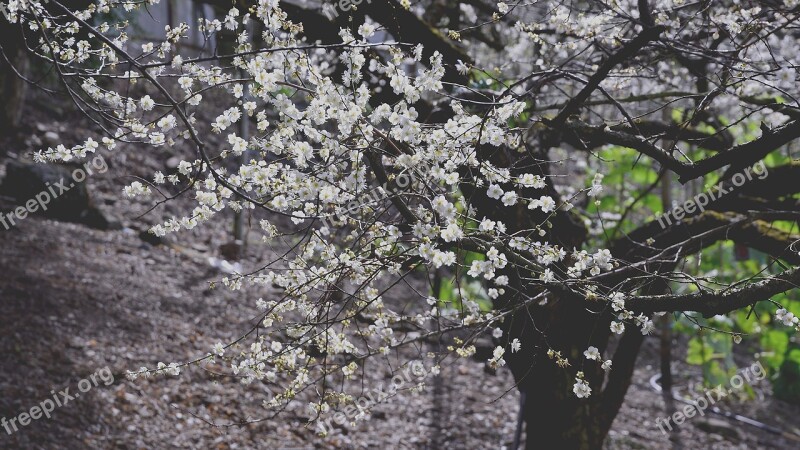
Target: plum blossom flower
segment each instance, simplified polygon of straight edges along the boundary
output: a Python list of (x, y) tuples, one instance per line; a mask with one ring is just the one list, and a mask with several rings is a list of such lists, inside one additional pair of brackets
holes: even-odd
[(599, 351), (596, 347), (592, 346), (591, 346), (586, 350), (585, 350), (583, 354), (586, 359), (593, 360), (601, 360), (601, 356)]
[(500, 199), (504, 192), (503, 191), (498, 184), (491, 184), (488, 189), (487, 191), (487, 195), (489, 198), (496, 199)]
[(786, 326), (793, 326), (798, 324), (798, 318), (794, 314), (783, 308), (777, 310), (775, 314), (775, 318)]
[(516, 193), (517, 192), (509, 191), (502, 196), (502, 201), (505, 206), (512, 206), (517, 203), (517, 199), (518, 197)]
[(502, 346), (497, 346), (493, 351), (493, 357), (489, 359), (488, 363), (491, 368), (495, 369), (501, 367), (505, 365), (505, 361), (503, 357), (505, 350)]
[(148, 95), (144, 95), (140, 100), (140, 107), (145, 111), (149, 111), (153, 109), (155, 105), (155, 103), (152, 98)]
[(587, 398), (590, 396), (592, 391), (588, 383), (584, 379), (580, 378), (576, 378), (575, 383), (573, 387), (573, 393), (579, 398)]
[(362, 37), (366, 39), (369, 38), (374, 35), (376, 29), (374, 25), (370, 23), (365, 23), (361, 25), (360, 25), (358, 29), (358, 34), (362, 36)]
[(625, 303), (625, 295), (620, 292), (614, 292), (610, 297), (612, 308), (616, 313), (624, 309)]

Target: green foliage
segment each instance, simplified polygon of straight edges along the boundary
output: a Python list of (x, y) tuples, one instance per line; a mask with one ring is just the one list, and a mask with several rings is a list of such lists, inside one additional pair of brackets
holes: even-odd
[(704, 382), (707, 386), (726, 385), (731, 377), (738, 369), (732, 358), (732, 340), (729, 335), (720, 333), (702, 333), (690, 339), (687, 355), (687, 363), (695, 365), (701, 365), (704, 377)]
[(691, 339), (690, 338), (686, 361), (690, 364), (695, 365), (703, 365), (713, 360), (713, 349), (709, 346), (704, 345), (703, 339), (699, 337), (695, 337)]
[(800, 404), (800, 349), (796, 348), (789, 351), (783, 363), (780, 368), (779, 375), (775, 381), (773, 386), (775, 395), (779, 398), (793, 403)]
[[(438, 292), (431, 292), (431, 295), (438, 300), (438, 308), (452, 308), (461, 311), (466, 309), (464, 302), (469, 301), (477, 303), (480, 310), (486, 312), (492, 310), (492, 303), (481, 281), (465, 275), (457, 277), (455, 276), (443, 276), (438, 279), (440, 284)], [(467, 266), (471, 265), (472, 261), (481, 261), (485, 260), (485, 254), (468, 251), (460, 251), (457, 256), (460, 264)]]
[(761, 337), (760, 342), (763, 350), (762, 355), (762, 361), (771, 371), (775, 371), (782, 365), (788, 348), (789, 338), (785, 332), (779, 330), (771, 329), (764, 332)]
[[(772, 321), (777, 306), (767, 302), (759, 302), (750, 309), (735, 311), (725, 316), (718, 316), (708, 319), (693, 316), (691, 321), (684, 317), (676, 323), (675, 332), (690, 335), (686, 359), (687, 363), (702, 367), (705, 385), (726, 384), (737, 368), (733, 360), (733, 352), (736, 347), (730, 334), (699, 329), (698, 325), (744, 336), (741, 345), (759, 354), (758, 359), (770, 375), (777, 396), (793, 402), (800, 388), (800, 369), (793, 358), (800, 358), (800, 354), (792, 347), (791, 340), (794, 330)], [(742, 274), (757, 274), (768, 262), (767, 256), (750, 248), (748, 260), (736, 261), (734, 247), (731, 242), (721, 242), (704, 252), (702, 258), (687, 258), (687, 265), (696, 265), (698, 272), (705, 274), (717, 282), (727, 284), (742, 278)], [(774, 296), (772, 300), (782, 305), (795, 314), (800, 313), (800, 305), (797, 292), (791, 291)], [(795, 224), (784, 223), (777, 226), (789, 231), (791, 227), (797, 228)]]
[[(600, 158), (608, 163), (601, 168), (604, 174), (603, 185), (607, 187), (599, 197), (599, 206), (592, 202), (586, 208), (587, 213), (595, 217), (601, 211), (608, 215), (622, 215), (628, 208), (632, 209), (620, 225), (620, 231), (629, 232), (646, 221), (652, 219), (662, 211), (661, 199), (656, 190), (642, 196), (643, 187), (650, 186), (658, 180), (658, 173), (649, 162), (641, 159), (639, 153), (627, 148), (611, 146), (601, 150), (599, 154)], [(631, 208), (633, 200), (638, 200), (636, 204)], [(617, 224), (611, 223), (611, 230)], [(591, 179), (591, 172), (587, 178)]]
[[(800, 390), (800, 368), (794, 358), (800, 358), (791, 347), (792, 329), (771, 321), (777, 306), (768, 302), (759, 302), (750, 308), (711, 318), (681, 316), (675, 323), (675, 333), (682, 333), (690, 338), (686, 358), (687, 363), (702, 367), (705, 385), (727, 384), (738, 368), (733, 358), (734, 349), (739, 347), (734, 342), (734, 335), (742, 338), (740, 346), (757, 355), (775, 383), (791, 398)], [(660, 215), (664, 209), (659, 186), (644, 194), (658, 178), (659, 166), (643, 159), (637, 151), (615, 146), (606, 146), (597, 151), (603, 166), (597, 170), (605, 174), (603, 182), (605, 189), (595, 203), (590, 201), (585, 210), (588, 218), (594, 221), (602, 214), (605, 233), (595, 239), (609, 239), (618, 238)], [(706, 288), (727, 286), (747, 278), (765, 276), (778, 271), (777, 267), (768, 273), (761, 272), (773, 262), (768, 255), (750, 248), (745, 257), (731, 241), (724, 240), (710, 246), (697, 255), (687, 256), (680, 269), (704, 278)], [(756, 139), (762, 134), (761, 125), (758, 121), (735, 122), (721, 116), (721, 124), (730, 125), (737, 144)], [(777, 295), (772, 300), (780, 304), (800, 317), (800, 298), (796, 290)], [(775, 151), (764, 160), (768, 168), (791, 163), (791, 152)], [(691, 160), (700, 160), (717, 153), (699, 147), (687, 148), (682, 149)], [(774, 221), (772, 226), (778, 231), (798, 234), (798, 224), (794, 221)], [(690, 109), (674, 109), (670, 111), (673, 122), (683, 124), (695, 113)], [(708, 190), (717, 184), (724, 171), (716, 171), (702, 178), (701, 190)], [(714, 135), (718, 130), (707, 124), (700, 123), (697, 130)], [(697, 291), (697, 285), (681, 285), (685, 292)], [(586, 173), (587, 184), (595, 171), (589, 168)], [(675, 183), (672, 190), (680, 189), (680, 185)]]

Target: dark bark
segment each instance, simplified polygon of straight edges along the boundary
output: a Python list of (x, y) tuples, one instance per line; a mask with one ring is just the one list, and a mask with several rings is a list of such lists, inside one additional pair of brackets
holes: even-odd
[[(608, 344), (610, 316), (590, 312), (580, 303), (572, 301), (561, 301), (553, 295), (545, 305), (532, 304), (507, 318), (502, 325), (505, 344), (517, 337), (522, 343), (522, 350), (513, 354), (510, 347), (506, 348), (506, 359), (519, 391), (526, 396), (522, 412), (526, 433), (526, 449), (591, 449), (600, 447), (608, 431), (601, 417), (614, 417), (622, 401), (608, 404), (609, 410), (601, 415), (596, 414), (604, 408), (599, 398), (579, 399), (571, 392), (577, 370), (583, 370), (593, 390), (599, 391), (605, 374), (598, 363), (577, 367), (583, 359), (582, 352), (591, 344), (603, 352)], [(472, 206), (476, 208), (479, 216), (503, 217), (510, 233), (534, 228), (546, 219), (546, 214), (529, 210), (524, 205), (508, 208), (485, 196), (485, 189), (476, 189), (470, 184), (472, 173), (463, 173), (462, 190)], [(509, 149), (484, 146), (479, 149), (479, 158), (503, 167), (526, 167), (528, 171), (544, 175), (548, 170), (543, 154), (520, 154)], [(580, 247), (586, 237), (586, 230), (570, 213), (559, 211), (550, 219), (553, 227), (541, 227), (547, 232), (543, 239), (569, 248)], [(509, 290), (494, 301), (497, 309), (510, 308), (541, 292), (527, 286), (523, 280), (533, 275), (510, 265), (501, 272), (509, 277)], [(560, 351), (575, 367), (561, 368), (547, 354), (548, 348)], [(521, 193), (530, 197), (549, 195), (558, 201), (558, 196), (550, 182), (544, 188)], [(623, 398), (628, 385), (619, 385)]]
[[(546, 337), (527, 327), (520, 340), (537, 342), (537, 346), (509, 356), (509, 365), (521, 392), (525, 392), (526, 400), (523, 415), (526, 426), (526, 449), (593, 449), (600, 448), (608, 430), (603, 425), (602, 416), (615, 417), (619, 406), (607, 405), (611, 409), (601, 416), (600, 389), (604, 375), (597, 362), (582, 363), (582, 352), (591, 344), (604, 351), (608, 342), (608, 318), (601, 319), (570, 302), (555, 302), (552, 307), (531, 311), (531, 315), (516, 318), (518, 323), (524, 324), (530, 316), (538, 323), (547, 323)], [(572, 392), (576, 371), (582, 368), (593, 391), (592, 397), (580, 400)], [(577, 367), (560, 368), (555, 361), (547, 357), (548, 346), (558, 350)], [(512, 324), (512, 334), (517, 327)]]
[(3, 104), (0, 110), (0, 123), (4, 124), (6, 132), (18, 127), (22, 116), (22, 111), (27, 90), (27, 84), (20, 76), (24, 76), (28, 71), (29, 60), (26, 54), (24, 43), (19, 27), (7, 24), (0, 26), (0, 49), (2, 53), (0, 57), (0, 96), (3, 100)]

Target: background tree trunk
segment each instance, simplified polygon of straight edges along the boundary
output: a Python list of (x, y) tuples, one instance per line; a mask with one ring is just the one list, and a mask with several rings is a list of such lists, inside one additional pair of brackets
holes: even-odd
[(28, 71), (29, 60), (18, 27), (7, 24), (0, 28), (0, 48), (2, 52), (0, 59), (0, 98), (4, 99), (0, 110), (0, 122), (7, 131), (17, 128), (20, 123), (27, 87), (27, 83), (16, 74), (25, 75)]

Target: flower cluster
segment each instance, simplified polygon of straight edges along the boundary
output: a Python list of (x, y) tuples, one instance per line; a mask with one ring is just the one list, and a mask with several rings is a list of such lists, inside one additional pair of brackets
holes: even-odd
[[(286, 251), (253, 272), (231, 274), (221, 281), (231, 291), (248, 286), (270, 293), (272, 300), (253, 301), (260, 314), (257, 331), (235, 350), (220, 342), (200, 361), (223, 359), (230, 374), (249, 384), (258, 381), (280, 389), (264, 406), (278, 410), (306, 392), (315, 415), (348, 401), (347, 383), (361, 372), (368, 357), (387, 358), (400, 348), (449, 331), (494, 328), (518, 308), (548, 304), (548, 298), (535, 294), (554, 287), (609, 307), (615, 319), (602, 325), (618, 336), (632, 326), (645, 336), (654, 330), (652, 317), (626, 309), (626, 295), (596, 281), (623, 264), (602, 244), (582, 247), (553, 238), (555, 224), (584, 220), (592, 203), (600, 208), (604, 175), (593, 167), (573, 191), (557, 184), (557, 177), (544, 170), (532, 147), (546, 147), (553, 130), (536, 135), (551, 110), (565, 112), (562, 134), (573, 136), (568, 127), (581, 125), (569, 104), (610, 56), (640, 33), (645, 20), (631, 21), (628, 12), (640, 6), (632, 0), (621, 0), (579, 13), (560, 2), (499, 2), (486, 25), (507, 44), (501, 54), (476, 41), (470, 58), (447, 56), (447, 49), (389, 41), (379, 24), (370, 21), (339, 30), (336, 44), (312, 43), (276, 0), (259, 0), (246, 10), (231, 8), (218, 18), (165, 27), (163, 40), (132, 44), (124, 21), (112, 22), (112, 9), (136, 10), (148, 2), (100, 0), (80, 11), (53, 11), (37, 0), (4, 1), (7, 19), (37, 32), (34, 51), (68, 77), (77, 103), (101, 117), (106, 136), (72, 146), (58, 145), (36, 152), (37, 162), (71, 162), (122, 142), (142, 148), (189, 148), (193, 151), (168, 174), (157, 172), (123, 187), (124, 196), (149, 201), (156, 192), (188, 196), (191, 204), (149, 228), (156, 236), (190, 231), (227, 212), (251, 214), (262, 241)], [(698, 51), (711, 73), (724, 67), (725, 77), (708, 77), (709, 93), (685, 93), (689, 69), (667, 57), (616, 65), (596, 88), (602, 99), (583, 102), (595, 112), (612, 111), (618, 122), (608, 133), (631, 127), (639, 140), (638, 123), (621, 105), (657, 92), (691, 124), (700, 108), (695, 97), (765, 121), (782, 119), (789, 109), (775, 107), (798, 93), (795, 37), (772, 32), (756, 40), (749, 33), (785, 26), (787, 18), (748, 4), (712, 5), (700, 15), (681, 0), (666, 0), (653, 6), (652, 22), (684, 49), (698, 36), (715, 42), (713, 51)], [(449, 276), (453, 284), (432, 295), (412, 289), (420, 298), (407, 304), (386, 299), (385, 293), (411, 276)], [(208, 38), (234, 35), (230, 54), (214, 58), (192, 58), (179, 53), (192, 28)], [(498, 369), (523, 348), (519, 337), (509, 336), (508, 347), (496, 346), (488, 365)], [(163, 364), (131, 372), (131, 377), (153, 373), (178, 375), (182, 364)], [(447, 349), (460, 358), (476, 354), (473, 343), (455, 337)], [(572, 390), (578, 398), (590, 397), (592, 390), (582, 371), (578, 372)], [(592, 345), (582, 355), (608, 371), (613, 365)], [(466, 23), (478, 24), (477, 8), (464, 4), (457, 8)], [(798, 326), (798, 318), (782, 308), (774, 317), (788, 326)], [(560, 369), (570, 366), (569, 358), (550, 348), (547, 354)], [(661, 134), (640, 142), (649, 151)], [(658, 156), (681, 153), (657, 149), (647, 154)], [(574, 147), (595, 143), (578, 135)], [(329, 391), (308, 389), (321, 379)], [(726, 130), (747, 126), (726, 119)], [(463, 39), (459, 30), (447, 30), (451, 39)], [(748, 97), (765, 93), (773, 97), (754, 101)], [(652, 105), (637, 103), (642, 113)], [(585, 51), (599, 45), (604, 51)]]

